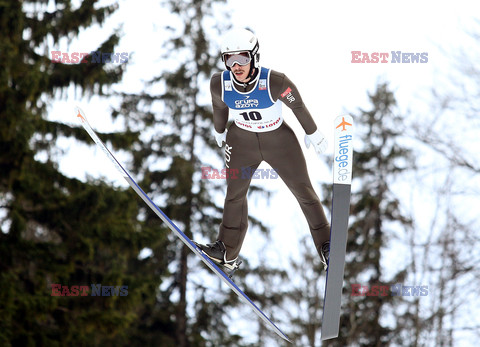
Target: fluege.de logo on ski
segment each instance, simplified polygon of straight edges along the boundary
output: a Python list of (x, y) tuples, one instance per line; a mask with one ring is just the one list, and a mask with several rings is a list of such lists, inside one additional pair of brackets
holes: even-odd
[(340, 136), (340, 140), (339, 145), (338, 154), (335, 158), (336, 166), (336, 177), (338, 182), (342, 182), (347, 181), (349, 176), (351, 172), (349, 168), (349, 155), (350, 157), (349, 148), (349, 143), (352, 139), (352, 136), (347, 134), (347, 135)]
[(345, 117), (342, 117), (342, 121), (336, 127), (336, 142), (334, 160), (334, 183), (346, 184), (350, 184), (351, 180), (352, 160), (352, 155), (353, 147), (351, 142), (353, 138), (352, 131), (352, 123), (345, 120)]

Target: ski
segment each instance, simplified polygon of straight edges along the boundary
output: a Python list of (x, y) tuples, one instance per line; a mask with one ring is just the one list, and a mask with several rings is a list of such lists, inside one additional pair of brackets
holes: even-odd
[(349, 115), (336, 117), (335, 121), (334, 138), (333, 193), (330, 239), (330, 253), (329, 262), (327, 270), (323, 312), (321, 335), (322, 340), (334, 338), (338, 337), (339, 329), (344, 271), (345, 263), (351, 188), (353, 149), (353, 118)]
[(78, 107), (75, 108), (76, 115), (79, 119), (83, 127), (94, 141), (110, 160), (132, 188), (182, 242), (190, 248), (192, 252), (198, 256), (221, 280), (228, 285), (235, 294), (249, 306), (250, 306), (257, 315), (279, 336), (283, 339), (291, 343), (292, 342), (266, 315), (246, 294), (197, 247), (191, 239), (187, 237), (161, 209), (157, 206), (139, 186), (129, 173), (120, 163), (100, 139), (89, 123), (84, 112)]

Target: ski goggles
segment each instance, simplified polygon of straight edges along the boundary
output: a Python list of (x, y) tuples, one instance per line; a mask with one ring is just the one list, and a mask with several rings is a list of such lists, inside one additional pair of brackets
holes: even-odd
[(251, 57), (249, 52), (239, 52), (241, 53), (236, 53), (230, 54), (226, 53), (223, 55), (223, 59), (225, 62), (226, 66), (231, 68), (235, 64), (242, 66), (249, 64), (251, 61)]

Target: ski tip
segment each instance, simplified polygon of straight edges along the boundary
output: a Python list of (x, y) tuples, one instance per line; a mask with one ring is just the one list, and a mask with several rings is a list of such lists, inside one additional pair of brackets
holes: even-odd
[(82, 109), (78, 106), (76, 106), (74, 107), (75, 111), (76, 117), (80, 119), (82, 122), (86, 122), (86, 118), (85, 114)]

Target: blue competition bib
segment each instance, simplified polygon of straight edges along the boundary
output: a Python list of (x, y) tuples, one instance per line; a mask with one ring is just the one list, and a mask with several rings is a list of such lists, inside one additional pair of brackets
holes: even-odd
[(281, 101), (277, 100), (276, 102), (272, 99), (269, 88), (270, 69), (260, 68), (259, 76), (253, 89), (249, 92), (239, 92), (234, 87), (233, 77), (230, 71), (224, 71), (222, 75), (222, 99), (228, 107), (230, 114), (233, 118), (237, 126), (243, 129), (256, 132), (270, 131), (276, 129), (282, 124), (283, 120), (281, 112)]

